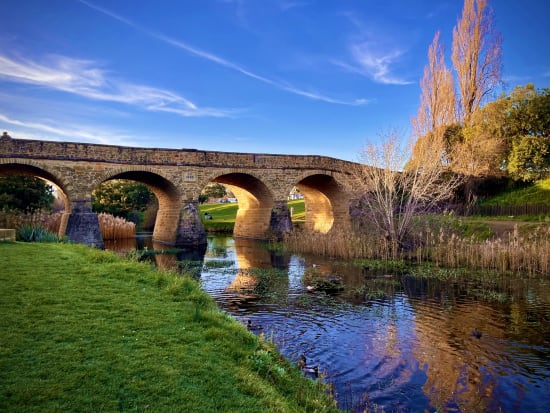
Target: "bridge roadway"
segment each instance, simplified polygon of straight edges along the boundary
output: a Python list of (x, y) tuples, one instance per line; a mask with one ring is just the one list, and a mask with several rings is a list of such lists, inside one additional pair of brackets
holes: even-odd
[(286, 199), (295, 185), (303, 195), (306, 205), (305, 228), (326, 233), (333, 228), (347, 226), (349, 222), (349, 204), (352, 173), (357, 164), (325, 156), (280, 155), (206, 151), (190, 149), (163, 149), (128, 147), (84, 143), (13, 139), (5, 131), (0, 140), (0, 176), (15, 174), (30, 175), (45, 179), (57, 186), (63, 197), (65, 209), (59, 235), (66, 235), (74, 242), (101, 247), (103, 243), (96, 214), (92, 212), (91, 199), (92, 191), (103, 182), (114, 179), (127, 179), (145, 184), (157, 196), (159, 208), (154, 228), (153, 239), (170, 245), (193, 245), (206, 243), (206, 235), (198, 211), (198, 199), (203, 188), (210, 182), (217, 182), (225, 185), (237, 196), (239, 206), (234, 231), (234, 237), (262, 239), (280, 235), (292, 228)]

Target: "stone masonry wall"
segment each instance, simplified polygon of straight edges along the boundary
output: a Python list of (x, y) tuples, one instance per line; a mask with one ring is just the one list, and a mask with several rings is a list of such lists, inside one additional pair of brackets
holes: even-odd
[[(322, 220), (326, 216), (326, 223), (312, 222), (306, 226), (313, 228), (329, 228), (333, 225), (344, 225), (349, 217), (348, 209), (349, 199), (346, 189), (348, 178), (357, 164), (325, 156), (278, 155), (226, 152), (216, 152), (187, 149), (167, 149), (137, 148), (79, 143), (13, 139), (5, 134), (0, 139), (0, 174), (19, 173), (33, 174), (49, 180), (58, 186), (66, 197), (67, 214), (91, 213), (91, 193), (96, 186), (108, 179), (129, 179), (148, 184), (159, 200), (160, 207), (154, 237), (162, 242), (170, 242), (175, 237), (179, 239), (192, 239), (192, 231), (202, 240), (200, 225), (185, 219), (188, 213), (182, 209), (190, 203), (197, 202), (199, 194), (206, 184), (213, 181), (229, 184), (242, 191), (236, 225), (236, 235), (257, 237), (278, 227), (286, 231), (286, 211), (273, 210), (274, 206), (283, 203), (294, 186), (301, 182), (309, 186), (311, 204), (305, 220)], [(85, 218), (70, 216), (67, 232), (75, 231), (73, 223)], [(95, 229), (88, 233), (89, 242), (97, 245), (98, 241), (91, 241), (96, 235)]]

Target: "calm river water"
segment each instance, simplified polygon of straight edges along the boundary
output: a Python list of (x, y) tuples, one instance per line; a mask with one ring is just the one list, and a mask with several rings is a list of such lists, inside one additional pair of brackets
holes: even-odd
[[(176, 266), (195, 270), (204, 290), (214, 297), (220, 307), (245, 324), (249, 321), (277, 343), (279, 349), (290, 361), (297, 362), (301, 354), (306, 355), (308, 364), (319, 365), (326, 381), (334, 385), (339, 407), (347, 411), (422, 412), (448, 411), (467, 412), (550, 412), (550, 281), (502, 279), (488, 285), (416, 280), (409, 276), (368, 272), (365, 268), (312, 256), (286, 255), (270, 251), (256, 241), (209, 236), (206, 251), (191, 251), (176, 256), (154, 255), (157, 265), (164, 268)], [(328, 277), (337, 277), (343, 281), (344, 289), (335, 293), (310, 292), (301, 280), (308, 269)], [(249, 268), (262, 269), (272, 276), (259, 289), (258, 278), (249, 272)], [(136, 248), (132, 243), (125, 248)]]

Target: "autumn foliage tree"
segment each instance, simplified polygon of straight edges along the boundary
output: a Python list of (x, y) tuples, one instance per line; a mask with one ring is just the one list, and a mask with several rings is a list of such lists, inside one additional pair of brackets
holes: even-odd
[(456, 121), (456, 100), (452, 74), (445, 64), (444, 49), (440, 42), (440, 34), (438, 30), (428, 51), (428, 63), (424, 69), (424, 73), (421, 83), (421, 91), (420, 104), (417, 115), (412, 121), (414, 131), (417, 141), (413, 150), (411, 162), (415, 163), (429, 152), (432, 157), (441, 158), (445, 151), (445, 145), (443, 133), (446, 126)]
[(433, 151), (441, 154), (437, 157), (447, 163), (454, 172), (469, 176), (481, 176), (498, 175), (508, 146), (501, 133), (496, 133), (493, 127), (492, 118), (501, 117), (504, 112), (494, 105), (485, 108), (481, 106), (492, 93), (500, 82), (501, 64), (501, 37), (494, 29), (492, 12), (486, 0), (465, 0), (461, 16), (453, 31), (452, 56), (455, 78), (444, 63), (444, 51), (440, 43), (440, 32), (436, 33), (428, 52), (428, 61), (421, 83), (421, 91), (420, 104), (417, 117), (413, 121), (413, 129), (417, 140), (413, 152), (413, 162), (422, 153)]

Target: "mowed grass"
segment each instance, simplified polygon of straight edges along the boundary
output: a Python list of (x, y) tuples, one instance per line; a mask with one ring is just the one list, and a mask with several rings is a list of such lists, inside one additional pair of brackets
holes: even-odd
[[(201, 204), (199, 207), (199, 211), (206, 229), (209, 230), (228, 231), (232, 231), (236, 218), (238, 207), (238, 203), (224, 203), (222, 204)], [(292, 213), (291, 219), (296, 222), (305, 221), (305, 204), (304, 200), (293, 200), (288, 202), (288, 206)], [(212, 219), (204, 219), (204, 214), (207, 213), (211, 215)]]
[(11, 412), (125, 411), (162, 412), (252, 412), (335, 411), (333, 404), (323, 392), (320, 384), (304, 378), (296, 368), (283, 359), (269, 343), (263, 342), (234, 319), (220, 312), (209, 296), (189, 277), (157, 271), (142, 263), (126, 261), (110, 253), (76, 245), (21, 243), (0, 243), (0, 411)]
[(296, 200), (288, 201), (288, 206), (291, 211), (291, 217), (292, 221), (305, 221), (305, 202), (302, 198), (301, 200)]
[(531, 186), (517, 190), (506, 191), (482, 203), (485, 205), (523, 205), (527, 204), (532, 205), (550, 204), (550, 177), (536, 182)]

